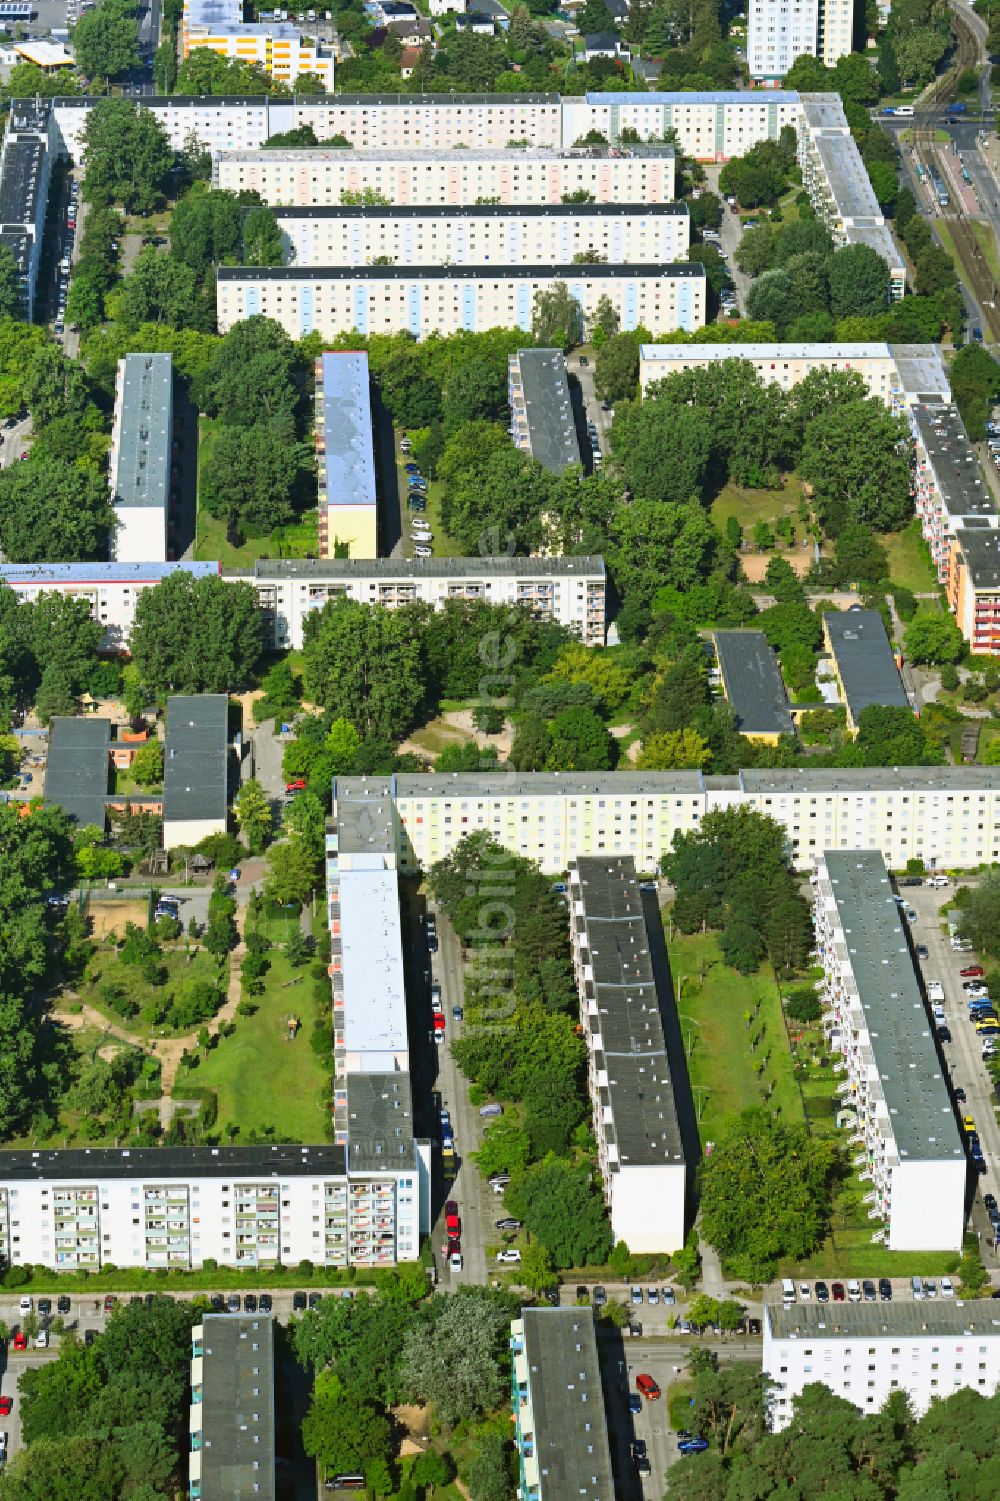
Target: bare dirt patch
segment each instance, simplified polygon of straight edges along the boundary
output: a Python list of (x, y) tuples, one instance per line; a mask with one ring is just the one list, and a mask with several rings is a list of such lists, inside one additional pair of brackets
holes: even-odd
[(126, 924), (130, 922), (145, 927), (148, 915), (148, 902), (146, 898), (138, 899), (128, 899), (105, 901), (90, 901), (87, 910), (91, 925), (92, 938), (98, 940), (124, 936)]

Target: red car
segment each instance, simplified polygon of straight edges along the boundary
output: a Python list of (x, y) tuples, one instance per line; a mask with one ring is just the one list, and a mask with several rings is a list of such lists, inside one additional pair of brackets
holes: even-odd
[(456, 1210), (455, 1212), (446, 1212), (446, 1227), (448, 1238), (450, 1239), (459, 1237), (461, 1227), (460, 1218)]
[(661, 1390), (653, 1378), (647, 1374), (639, 1374), (636, 1378), (636, 1386), (639, 1392), (649, 1400), (654, 1400), (660, 1398), (661, 1394)]
[(986, 974), (983, 966), (977, 965), (972, 965), (962, 969), (960, 973), (963, 978), (977, 978), (982, 977)]
[(286, 792), (301, 791), (306, 790), (307, 784), (306, 779), (302, 778), (298, 778), (286, 783)]
[(14, 1333), (13, 1340), (14, 1349), (20, 1351), (27, 1349), (27, 1335), (22, 1331), (19, 1330)]
[(13, 1405), (13, 1397), (6, 1395), (0, 1396), (0, 1416), (8, 1416), (11, 1414)]
[(843, 1284), (839, 1282), (834, 1282), (832, 1286), (832, 1294), (834, 1302), (841, 1302), (845, 1301), (845, 1289)]

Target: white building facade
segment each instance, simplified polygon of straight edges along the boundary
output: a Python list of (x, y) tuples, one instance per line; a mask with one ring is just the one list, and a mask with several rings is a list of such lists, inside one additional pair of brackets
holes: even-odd
[(878, 1412), (892, 1392), (905, 1391), (917, 1417), (924, 1415), (932, 1401), (964, 1388), (992, 1397), (1000, 1384), (1000, 1313), (993, 1300), (937, 1301), (931, 1303), (895, 1301), (876, 1304), (796, 1304), (788, 1308), (765, 1305), (763, 1325), (763, 1372), (771, 1384), (768, 1405), (769, 1426), (780, 1432), (792, 1422), (794, 1401), (806, 1386), (819, 1381), (865, 1414)]
[(839, 59), (852, 51), (854, 12), (852, 0), (749, 0), (747, 32), (747, 62), (751, 79), (765, 83), (779, 83), (799, 56), (806, 55), (815, 56), (828, 67), (833, 67)]
[(854, 1114), (851, 1134), (863, 1180), (872, 1185), (864, 1197), (889, 1249), (910, 1251), (961, 1250), (964, 1232), (967, 1161), (934, 1041), (933, 1030), (882, 856), (875, 849), (824, 852), (817, 864), (814, 904), (815, 942), (824, 971), (824, 1030), (846, 1065), (841, 1108)]
[(657, 334), (704, 327), (707, 284), (703, 267), (695, 263), (632, 265), (562, 265), (507, 267), (496, 265), (409, 268), (381, 267), (338, 268), (318, 267), (301, 271), (294, 268), (220, 267), (217, 274), (218, 326), (222, 334), (243, 319), (259, 315), (275, 319), (294, 340), (316, 331), (326, 339), (353, 332), (361, 334), (409, 332), (418, 339), (500, 327), (530, 330), (535, 296), (564, 282), (579, 305), (585, 330), (590, 327), (602, 296), (609, 299), (623, 331), (642, 326)]

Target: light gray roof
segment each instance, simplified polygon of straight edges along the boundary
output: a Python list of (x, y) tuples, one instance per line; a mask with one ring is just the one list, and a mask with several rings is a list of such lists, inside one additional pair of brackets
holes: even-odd
[(337, 850), (340, 855), (347, 853), (393, 854), (395, 850), (395, 823), (392, 799), (387, 795), (354, 798), (344, 796), (339, 800), (336, 813)]
[(825, 613), (823, 618), (851, 716), (856, 725), (864, 708), (874, 705), (910, 707), (881, 615), (875, 609)]
[(428, 559), (385, 558), (375, 559), (307, 559), (259, 560), (246, 572), (227, 571), (226, 577), (253, 577), (280, 580), (332, 580), (369, 577), (375, 579), (480, 578), (499, 575), (525, 578), (605, 576), (605, 565), (602, 557), (567, 556), (546, 558), (505, 556), (466, 558), (435, 557)]
[(889, 346), (899, 374), (901, 387), (905, 392), (948, 401), (950, 397), (950, 387), (938, 345), (893, 344)]
[(848, 1339), (862, 1337), (948, 1337), (974, 1333), (1000, 1337), (1000, 1304), (992, 1299), (913, 1301), (901, 1299), (876, 1304), (847, 1302), (825, 1305), (798, 1303), (788, 1308), (772, 1304), (764, 1306), (774, 1339), (813, 1338), (820, 1340)]
[(119, 397), (117, 462), (113, 482), (112, 502), (117, 506), (167, 509), (171, 445), (172, 399), (172, 357), (168, 354), (137, 354), (126, 355), (124, 374)]
[(563, 352), (557, 349), (526, 349), (517, 351), (517, 362), (522, 386), (524, 410), (528, 428), (529, 448), (532, 457), (550, 472), (560, 474), (570, 466), (582, 464)]
[(592, 1312), (590, 1308), (525, 1308), (522, 1312), (525, 1351), (534, 1421), (535, 1450), (544, 1501), (612, 1501), (615, 1491), (608, 1438), (607, 1423)]
[(964, 1157), (953, 1108), (934, 1043), (929, 1018), (882, 855), (874, 850), (826, 851), (824, 857), (870, 1041), (872, 1055), (901, 1161), (943, 1161)]
[(376, 498), (368, 356), (364, 351), (325, 352), (316, 363), (317, 451), (320, 506), (375, 506)]
[(848, 245), (865, 244), (875, 251), (893, 271), (905, 269), (904, 257), (898, 247), (888, 226), (884, 224), (860, 224), (856, 223), (846, 227), (844, 232)]
[(273, 1501), (275, 1494), (275, 1425), (273, 1319), (267, 1314), (222, 1314), (203, 1315), (201, 1420), (202, 1429), (200, 1501)]
[(791, 734), (793, 729), (787, 697), (775, 654), (763, 632), (751, 630), (719, 630), (713, 636), (726, 697), (734, 710), (737, 730), (745, 734)]
[(799, 95), (802, 116), (810, 129), (839, 130), (843, 133), (849, 129), (841, 98), (837, 93), (804, 93)]
[(845, 219), (861, 217), (877, 222), (881, 219), (881, 212), (859, 152), (851, 145), (851, 149), (845, 149), (845, 138), (839, 133), (819, 132), (811, 138), (818, 155), (835, 201), (838, 217)]
[(219, 820), (225, 821), (227, 815), (228, 731), (228, 700), (225, 694), (174, 695), (167, 700), (163, 803), (165, 822)]

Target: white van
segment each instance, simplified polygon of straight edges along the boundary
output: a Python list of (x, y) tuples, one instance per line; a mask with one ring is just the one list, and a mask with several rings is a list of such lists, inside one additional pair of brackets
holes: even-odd
[(795, 1303), (796, 1298), (794, 1282), (790, 1279), (786, 1278), (782, 1280), (782, 1298), (785, 1306), (789, 1306)]
[(911, 1293), (914, 1300), (921, 1301), (924, 1299), (924, 1290), (921, 1276), (913, 1276), (911, 1279)]

